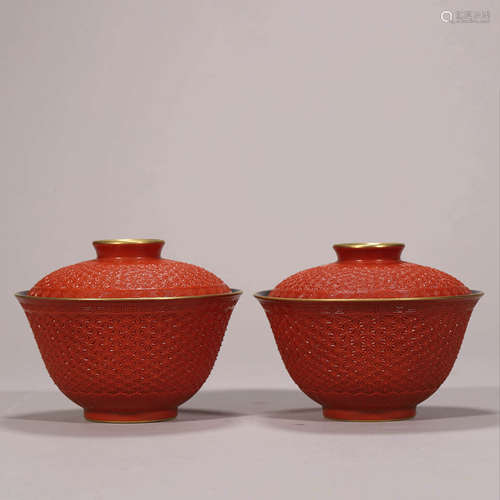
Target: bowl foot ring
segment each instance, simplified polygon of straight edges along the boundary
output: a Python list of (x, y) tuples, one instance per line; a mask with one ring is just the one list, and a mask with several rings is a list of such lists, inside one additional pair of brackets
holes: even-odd
[(172, 419), (177, 416), (177, 409), (172, 409), (152, 411), (136, 412), (115, 412), (92, 410), (88, 410), (84, 409), (84, 418), (92, 422), (111, 423), (147, 423), (158, 422)]
[(386, 421), (403, 420), (413, 418), (416, 413), (416, 407), (410, 408), (386, 409), (349, 410), (351, 409), (335, 409), (323, 408), (323, 414), (325, 418), (336, 420), (353, 421)]

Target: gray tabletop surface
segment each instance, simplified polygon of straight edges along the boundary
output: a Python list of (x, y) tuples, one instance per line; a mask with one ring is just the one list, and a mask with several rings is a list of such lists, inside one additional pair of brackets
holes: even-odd
[(1, 391), (0, 447), (2, 498), (7, 500), (44, 499), (101, 500), (144, 498), (205, 498), (212, 499), (303, 498), (470, 499), (495, 500), (498, 496), (499, 434), (498, 429), (498, 387), (445, 387), (421, 406), (415, 420), (375, 423), (336, 422), (323, 419), (319, 407), (290, 385), (285, 388), (206, 388), (183, 406), (176, 421), (127, 425), (97, 424), (84, 421), (81, 410), (56, 391)]

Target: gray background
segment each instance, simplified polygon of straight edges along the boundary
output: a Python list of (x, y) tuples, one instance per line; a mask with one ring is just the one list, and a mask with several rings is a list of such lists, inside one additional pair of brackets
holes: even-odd
[[(498, 498), (498, 185), (500, 45), (500, 10), (498, 2), (473, 0), (453, 3), (446, 1), (341, 3), (328, 1), (0, 1), (0, 115), (3, 240), (1, 255), (4, 298), (1, 302), (0, 399), (5, 417), (0, 426), (5, 464), (0, 471), (7, 492), (2, 498), (133, 498), (138, 495), (169, 494), (187, 498), (301, 498), (337, 493), (342, 498), (376, 497), (387, 498)], [(52, 269), (93, 257), (92, 239), (116, 237), (157, 237), (166, 239), (165, 256), (202, 265), (245, 293), (235, 311), (213, 374), (176, 423), (116, 427), (83, 424), (80, 413), (56, 391), (44, 369), (25, 318), (12, 293), (27, 288)], [(417, 420), (392, 424), (343, 424), (322, 421), (314, 404), (296, 391), (279, 358), (267, 321), (251, 292), (270, 287), (297, 270), (334, 260), (332, 243), (347, 241), (405, 241), (405, 259), (445, 270), (486, 294), (474, 312), (458, 361), (442, 389), (423, 408)], [(490, 24), (444, 24), (439, 15), (444, 10), (490, 10)]]

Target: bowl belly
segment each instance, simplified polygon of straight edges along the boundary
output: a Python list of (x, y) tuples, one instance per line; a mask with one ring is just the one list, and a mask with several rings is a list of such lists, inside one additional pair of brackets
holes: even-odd
[(378, 411), (406, 409), (405, 416), (412, 416), (415, 406), (435, 392), (447, 377), (456, 359), (476, 300), (387, 301), (359, 302), (294, 302), (262, 301), (272, 328), (281, 356), (291, 377), (304, 392), (324, 407), (326, 417), (329, 409), (372, 412), (376, 415)]
[(55, 383), (66, 396), (84, 408), (90, 418), (98, 413), (114, 415), (107, 420), (122, 420), (115, 415), (138, 415), (136, 421), (148, 414), (155, 421), (154, 416), (175, 416), (176, 408), (196, 393), (208, 376), (216, 359), (232, 309), (238, 297), (217, 297), (184, 300), (76, 302), (70, 301), (21, 301), (25, 310), (47, 370)]

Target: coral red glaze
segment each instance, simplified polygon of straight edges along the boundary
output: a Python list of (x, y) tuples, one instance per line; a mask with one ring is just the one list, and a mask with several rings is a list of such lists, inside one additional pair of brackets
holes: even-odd
[(232, 311), (239, 297), (230, 295), (173, 299), (112, 301), (56, 300), (17, 295), (27, 316), (46, 367), (53, 381), (67, 397), (85, 409), (85, 416), (90, 420), (113, 422), (135, 422), (154, 421), (173, 418), (179, 406), (198, 391), (208, 376), (215, 362)]
[(438, 270), (401, 261), (402, 244), (352, 244), (335, 246), (338, 262), (299, 272), (281, 282), (273, 291), (256, 294), (269, 320), (282, 359), (291, 377), (303, 392), (321, 405), (324, 417), (345, 420), (394, 420), (414, 417), (416, 406), (435, 392), (448, 376), (457, 357), (472, 311), (481, 296), (481, 292), (472, 292), (458, 280)]
[(58, 269), (43, 278), (30, 290), (29, 295), (38, 297), (99, 298), (148, 297), (190, 296), (218, 294), (230, 292), (230, 288), (220, 279), (212, 273), (200, 267), (187, 263), (161, 258), (161, 252), (164, 242), (160, 240), (113, 240), (116, 242), (93, 242), (97, 255), (97, 259), (83, 262)]
[(241, 292), (233, 292), (215, 275), (197, 266), (161, 258), (162, 240), (113, 240), (96, 242), (97, 259), (62, 268), (41, 279), (28, 293), (20, 292), (17, 297), (26, 314), (45, 365), (53, 381), (66, 396), (84, 408), (85, 417), (90, 420), (108, 422), (143, 422), (164, 420), (176, 417), (177, 407), (198, 391), (208, 376), (215, 362), (230, 316)]
[(426, 399), (436, 391), (449, 374), (457, 357), (471, 313), (479, 296), (465, 296), (464, 298), (419, 300), (414, 301), (310, 302), (278, 301), (259, 299), (268, 317), (280, 354), (291, 377), (304, 393), (323, 406), (325, 417), (349, 420), (384, 420), (408, 418), (414, 415), (416, 405)]
[(339, 261), (299, 272), (282, 281), (269, 293), (271, 297), (320, 298), (389, 298), (418, 297), (451, 296), (469, 294), (470, 290), (453, 276), (433, 268), (406, 262), (399, 260), (404, 244), (392, 244), (388, 246), (369, 246), (356, 248), (350, 246), (334, 245)]

